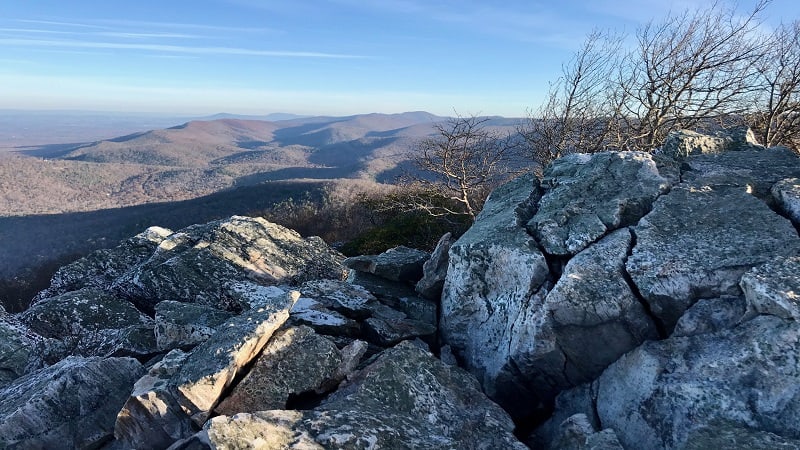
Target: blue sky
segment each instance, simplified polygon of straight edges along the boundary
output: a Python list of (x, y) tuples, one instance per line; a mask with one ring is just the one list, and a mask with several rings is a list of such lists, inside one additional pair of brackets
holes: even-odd
[[(419, 110), (445, 115), (453, 113), (521, 116), (540, 102), (547, 88), (589, 31), (597, 27), (633, 31), (638, 25), (672, 11), (707, 3), (703, 0), (494, 1), (452, 0), (169, 0), (99, 1), (69, 0), (0, 0), (0, 109), (67, 109), (151, 112), (200, 115), (216, 113), (264, 114), (274, 112), (340, 115), (373, 112), (388, 113)], [(800, 6), (796, 0), (773, 0), (766, 13), (767, 25), (800, 17)], [(755, 1), (741, 0), (737, 6), (744, 11)]]

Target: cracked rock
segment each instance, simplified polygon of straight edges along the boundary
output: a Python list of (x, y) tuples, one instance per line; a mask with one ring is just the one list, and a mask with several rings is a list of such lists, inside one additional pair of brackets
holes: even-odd
[(545, 171), (542, 185), (544, 192), (536, 213), (527, 225), (528, 230), (537, 239), (548, 254), (557, 255), (574, 255), (606, 234), (620, 227), (634, 224), (650, 210), (653, 200), (670, 189), (670, 182), (659, 174), (656, 164), (650, 155), (639, 152), (605, 152), (590, 155), (584, 154), (572, 154), (554, 161)]

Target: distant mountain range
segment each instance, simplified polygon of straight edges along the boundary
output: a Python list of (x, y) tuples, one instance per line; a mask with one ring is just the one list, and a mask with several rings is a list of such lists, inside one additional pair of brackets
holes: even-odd
[[(402, 171), (411, 169), (410, 160), (419, 140), (435, 133), (435, 125), (447, 119), (424, 112), (410, 112), (398, 114), (368, 114), (343, 117), (308, 117), (271, 121), (237, 119), (195, 120), (173, 127), (135, 133), (119, 137), (80, 144), (59, 144), (16, 147), (5, 154), (0, 170), (0, 217), (89, 211), (158, 202), (187, 200), (227, 189), (270, 181), (359, 179), (379, 183), (393, 181)], [(495, 118), (492, 125), (511, 130), (516, 122), (512, 119)]]
[[(152, 225), (180, 227), (235, 214), (248, 214), (289, 198), (298, 198), (332, 184), (345, 185), (347, 190), (362, 188), (381, 189), (381, 183), (391, 183), (398, 175), (413, 168), (412, 160), (418, 140), (436, 133), (435, 125), (448, 119), (421, 111), (398, 114), (369, 114), (340, 117), (292, 117), (277, 115), (270, 121), (225, 116), (211, 120), (192, 120), (105, 139), (69, 142), (63, 138), (45, 145), (17, 145), (0, 152), (0, 301), (24, 302), (26, 294), (42, 287), (55, 263), (109, 245)], [(73, 129), (95, 130), (114, 120), (89, 113), (73, 116)], [(61, 115), (54, 115), (55, 126), (42, 134), (40, 121), (35, 129), (21, 130), (31, 138), (40, 139), (63, 127), (70, 128)], [(518, 120), (497, 117), (489, 124), (512, 132)], [(0, 123), (0, 136), (8, 133), (9, 123)], [(80, 132), (67, 135), (79, 139)]]

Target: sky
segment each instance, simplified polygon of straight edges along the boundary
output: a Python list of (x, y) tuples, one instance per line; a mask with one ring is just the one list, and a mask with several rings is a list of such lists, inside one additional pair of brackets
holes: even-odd
[[(704, 0), (495, 0), (157, 0), (110, 1), (84, 0), (0, 0), (0, 109), (116, 111), (190, 115), (204, 115), (217, 113), (262, 114), (281, 112), (310, 115), (347, 115), (373, 112), (390, 113), (422, 110), (441, 115), (499, 115), (518, 118), (541, 102), (549, 86), (590, 31), (597, 28), (631, 32), (645, 22), (708, 2)], [(800, 3), (795, 0), (773, 0), (764, 15), (766, 27), (800, 18)], [(756, 1), (740, 0), (735, 7), (744, 12)]]

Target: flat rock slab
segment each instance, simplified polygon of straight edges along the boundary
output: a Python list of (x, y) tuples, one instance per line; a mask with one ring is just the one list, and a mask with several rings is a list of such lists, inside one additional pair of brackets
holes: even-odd
[(29, 326), (32, 330), (45, 337), (62, 340), (68, 352), (75, 355), (90, 356), (139, 356), (157, 353), (155, 338), (153, 331), (154, 321), (139, 311), (129, 302), (109, 292), (95, 288), (83, 288), (76, 291), (69, 292), (41, 300), (19, 315), (20, 320)]
[(382, 353), (374, 362), (358, 373), (347, 387), (342, 388), (316, 409), (304, 411), (286, 411), (278, 410), (214, 417), (203, 429), (204, 440), (217, 448), (227, 448), (241, 442), (258, 442), (266, 449), (299, 448), (390, 448), (445, 449), (480, 448), (526, 449), (512, 434), (514, 426), (507, 414), (483, 395), (475, 379), (461, 369), (445, 365), (428, 353), (409, 343), (404, 343)]
[(378, 255), (366, 255), (349, 258), (345, 260), (344, 264), (351, 269), (362, 272), (370, 273), (382, 278), (389, 280), (415, 283), (421, 279), (423, 275), (423, 264), (429, 259), (430, 254), (422, 251), (402, 246), (398, 246)]
[(293, 327), (275, 333), (263, 350), (248, 373), (215, 409), (218, 414), (233, 415), (238, 413), (277, 409), (284, 409), (290, 396), (317, 390), (333, 377), (342, 362), (342, 354), (333, 343), (307, 327)]
[(725, 295), (740, 296), (739, 280), (747, 270), (779, 256), (797, 255), (800, 250), (800, 239), (791, 223), (768, 208), (766, 204), (739, 188), (704, 188), (678, 187), (656, 201), (653, 211), (641, 220), (634, 230), (638, 240), (626, 265), (627, 270), (643, 296), (649, 303), (653, 314), (662, 321), (667, 331), (671, 331), (680, 317), (697, 299), (719, 297)]
[(234, 288), (248, 284), (263, 285), (296, 284), (315, 279), (344, 279), (346, 270), (341, 264), (344, 257), (316, 237), (303, 238), (296, 232), (259, 218), (234, 216), (228, 219), (189, 227), (172, 234), (161, 243), (149, 259), (116, 280), (114, 288), (147, 312), (153, 311), (158, 301), (169, 300), (201, 304), (224, 310), (238, 312), (251, 307), (251, 300), (245, 296), (250, 291)]
[(741, 279), (740, 285), (747, 301), (748, 312), (752, 314), (769, 314), (788, 319), (800, 321), (800, 257), (781, 257), (749, 270)]
[(299, 296), (299, 292), (293, 291), (281, 299), (275, 299), (275, 303), (237, 316), (220, 325), (217, 332), (209, 339), (195, 348), (181, 368), (170, 381), (179, 403), (198, 425), (202, 425), (206, 420), (226, 389), (242, 369), (259, 354), (272, 335), (289, 318), (289, 311)]
[[(768, 432), (793, 441), (800, 438), (800, 423), (796, 420), (800, 411), (800, 358), (800, 323), (765, 314), (732, 329), (715, 333), (647, 342), (610, 366), (597, 381), (596, 411), (603, 426), (614, 429), (625, 448), (643, 448), (652, 449), (685, 448), (702, 433), (713, 436), (740, 434), (745, 436)], [(737, 438), (736, 442), (744, 443), (748, 441)]]
[(554, 161), (545, 171), (542, 181), (543, 194), (536, 213), (526, 225), (529, 231), (539, 242), (547, 253), (555, 255), (574, 255), (604, 235), (620, 227), (634, 224), (649, 211), (654, 200), (670, 188), (670, 182), (659, 174), (656, 164), (650, 155), (639, 152), (605, 152), (594, 154), (572, 154)]
[(233, 317), (231, 313), (207, 306), (171, 301), (162, 301), (155, 306), (155, 322), (154, 331), (158, 350), (163, 351), (178, 348), (190, 348), (205, 341), (216, 332), (216, 327)]
[(96, 448), (111, 438), (117, 413), (125, 402), (135, 381), (144, 373), (144, 369), (139, 362), (131, 358), (69, 357), (52, 366), (20, 377), (0, 391), (0, 448)]
[(314, 280), (305, 283), (298, 289), (304, 297), (314, 299), (326, 308), (336, 311), (350, 318), (359, 320), (370, 316), (370, 307), (377, 302), (376, 297), (366, 289), (361, 286), (337, 280)]
[(705, 186), (727, 186), (740, 187), (763, 200), (771, 201), (770, 190), (775, 183), (786, 178), (800, 178), (800, 159), (795, 153), (788, 149), (780, 147), (766, 149), (726, 152), (715, 155), (700, 155), (687, 158), (683, 164), (683, 181), (691, 186), (699, 188)]
[(771, 192), (777, 203), (779, 208), (786, 213), (796, 226), (800, 226), (800, 178), (788, 178), (778, 182), (772, 187)]
[(295, 325), (303, 325), (311, 327), (318, 333), (327, 335), (336, 336), (355, 337), (361, 335), (361, 325), (355, 320), (347, 317), (333, 310), (327, 308), (320, 302), (314, 299), (301, 296), (292, 308), (289, 323)]

